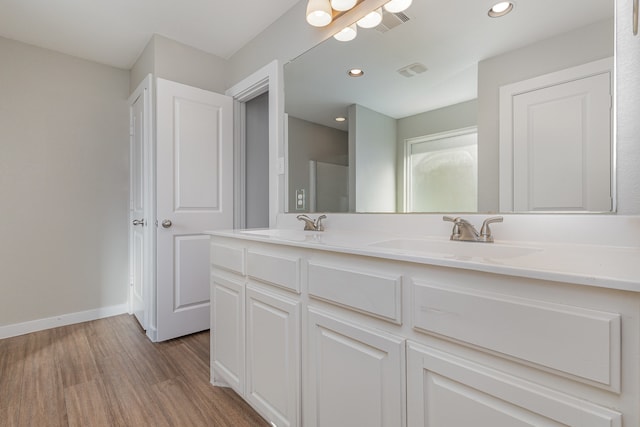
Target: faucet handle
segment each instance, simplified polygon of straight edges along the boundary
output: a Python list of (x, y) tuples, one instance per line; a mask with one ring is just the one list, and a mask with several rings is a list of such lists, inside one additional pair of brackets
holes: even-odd
[(316, 227), (317, 231), (324, 231), (324, 225), (322, 221), (322, 220), (327, 218), (327, 216), (323, 214), (318, 217), (316, 221)]
[(449, 222), (453, 222), (453, 227), (451, 237), (452, 240), (455, 240), (460, 234), (459, 224), (461, 219), (460, 217), (443, 216), (443, 220)]
[(305, 223), (304, 230), (314, 230), (315, 226), (314, 221), (306, 215), (305, 214), (301, 214), (296, 216), (297, 219), (304, 222)]
[(493, 239), (489, 225), (492, 223), (503, 222), (503, 216), (495, 216), (497, 217), (492, 217), (485, 219), (481, 228), (480, 235), (483, 241), (492, 243)]

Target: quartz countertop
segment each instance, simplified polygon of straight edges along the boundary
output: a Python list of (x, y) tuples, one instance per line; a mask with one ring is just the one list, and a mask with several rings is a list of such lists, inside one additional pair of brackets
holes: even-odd
[(640, 292), (640, 248), (585, 244), (507, 241), (497, 240), (491, 243), (449, 241), (448, 237), (412, 236), (372, 231), (326, 231), (322, 232), (275, 228), (268, 229), (226, 230), (205, 232), (210, 235), (349, 254), (368, 256), (413, 263), (464, 269), (499, 274), (570, 283), (613, 289)]

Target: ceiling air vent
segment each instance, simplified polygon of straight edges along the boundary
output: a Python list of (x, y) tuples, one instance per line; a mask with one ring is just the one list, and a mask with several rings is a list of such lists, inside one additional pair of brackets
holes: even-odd
[(423, 64), (419, 63), (415, 63), (411, 64), (401, 68), (401, 69), (397, 70), (398, 73), (405, 77), (409, 78), (427, 71), (427, 67)]
[(383, 17), (382, 21), (376, 28), (377, 32), (384, 33), (400, 25), (409, 21), (410, 19), (404, 12), (392, 13), (388, 12), (383, 9)]

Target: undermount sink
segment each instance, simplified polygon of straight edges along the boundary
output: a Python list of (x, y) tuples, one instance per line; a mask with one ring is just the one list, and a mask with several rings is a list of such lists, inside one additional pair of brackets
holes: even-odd
[(370, 247), (382, 248), (414, 253), (425, 253), (443, 256), (450, 256), (458, 258), (471, 258), (500, 259), (518, 257), (528, 255), (543, 250), (539, 248), (498, 243), (486, 243), (443, 240), (411, 239), (393, 239), (372, 243)]
[(238, 231), (243, 234), (252, 235), (263, 237), (302, 242), (317, 239), (318, 233), (313, 231), (305, 231), (285, 229), (248, 229)]

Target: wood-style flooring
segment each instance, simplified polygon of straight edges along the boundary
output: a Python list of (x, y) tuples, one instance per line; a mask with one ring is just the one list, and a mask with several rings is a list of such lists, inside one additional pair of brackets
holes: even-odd
[(38, 427), (43, 426), (136, 426), (269, 426), (266, 422), (236, 394), (228, 388), (213, 387), (209, 382), (209, 331), (203, 332), (161, 343), (151, 343), (133, 317), (128, 314), (0, 340), (0, 426)]

